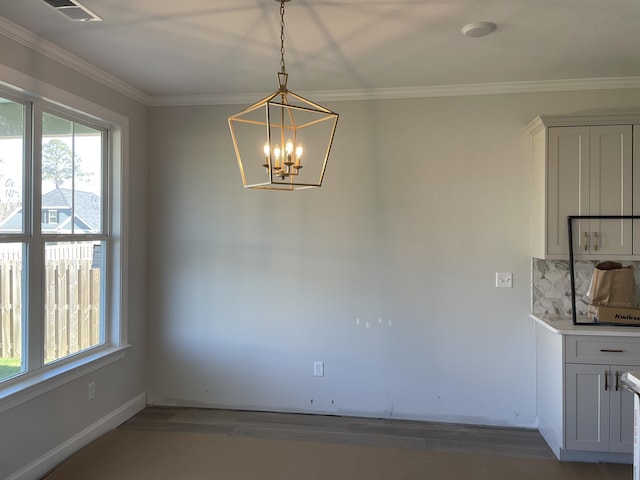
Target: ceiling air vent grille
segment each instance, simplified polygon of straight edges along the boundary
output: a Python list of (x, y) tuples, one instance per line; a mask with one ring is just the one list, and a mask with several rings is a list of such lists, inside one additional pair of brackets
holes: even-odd
[(72, 21), (102, 21), (102, 18), (97, 15), (87, 8), (74, 0), (44, 0), (44, 2), (56, 9), (60, 13)]

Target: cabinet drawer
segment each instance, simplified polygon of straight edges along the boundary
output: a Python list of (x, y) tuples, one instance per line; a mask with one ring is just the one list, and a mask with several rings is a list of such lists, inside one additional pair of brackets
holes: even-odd
[(640, 338), (618, 337), (584, 336), (577, 336), (567, 335), (565, 338), (565, 361), (569, 363), (621, 364), (630, 365), (640, 365)]

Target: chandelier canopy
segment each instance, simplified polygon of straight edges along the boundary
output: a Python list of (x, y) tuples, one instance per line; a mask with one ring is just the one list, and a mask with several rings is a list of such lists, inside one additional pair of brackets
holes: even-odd
[(232, 116), (228, 120), (237, 159), (243, 183), (246, 188), (253, 188), (279, 190), (296, 190), (321, 187), (339, 115), (332, 111), (288, 90), (287, 86), (288, 74), (285, 67), (284, 54), (284, 3), (291, 0), (275, 0), (280, 3), (281, 51), (281, 68), (277, 75), (279, 87), (277, 91)]

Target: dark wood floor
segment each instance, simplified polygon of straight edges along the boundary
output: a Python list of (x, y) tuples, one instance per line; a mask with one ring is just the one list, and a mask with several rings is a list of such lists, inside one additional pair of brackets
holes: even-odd
[(496, 454), (519, 457), (554, 459), (554, 455), (536, 430), (528, 429), (476, 426), (425, 422), (316, 415), (271, 413), (187, 408), (148, 407), (123, 425), (120, 429), (151, 431), (208, 433), (223, 435), (287, 440), (308, 441), (397, 448), (425, 449), (430, 451), (478, 454)]

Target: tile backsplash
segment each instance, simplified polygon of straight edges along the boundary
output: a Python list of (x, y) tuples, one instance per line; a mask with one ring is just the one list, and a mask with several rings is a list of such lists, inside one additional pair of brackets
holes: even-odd
[[(569, 266), (569, 261), (542, 260), (533, 258), (532, 272), (533, 276), (532, 303), (532, 314), (562, 314), (567, 315), (571, 314), (571, 284)], [(574, 265), (576, 296), (576, 310), (578, 315), (583, 315), (587, 313), (588, 304), (585, 296), (588, 291), (596, 261), (576, 261)], [(633, 264), (635, 268), (636, 299), (640, 301), (640, 262), (620, 262), (624, 265)]]

